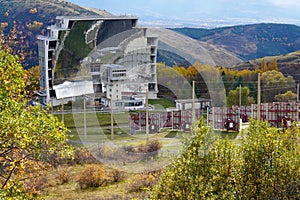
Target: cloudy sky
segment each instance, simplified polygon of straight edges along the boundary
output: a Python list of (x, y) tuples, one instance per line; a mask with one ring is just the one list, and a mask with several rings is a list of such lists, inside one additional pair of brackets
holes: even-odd
[(240, 24), (266, 22), (300, 24), (300, 0), (208, 0), (127, 0), (103, 0), (99, 1), (95, 0), (67, 0), (69, 1), (82, 6), (103, 9), (117, 15), (121, 14), (134, 15), (139, 17), (141, 23), (146, 25), (161, 26), (220, 26)]

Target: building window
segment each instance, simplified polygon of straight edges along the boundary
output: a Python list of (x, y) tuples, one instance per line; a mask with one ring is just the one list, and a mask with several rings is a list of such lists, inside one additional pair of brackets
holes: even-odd
[(148, 87), (149, 91), (154, 91), (155, 89), (155, 83), (149, 83)]
[(116, 102), (115, 105), (119, 107), (121, 107), (123, 105), (122, 102)]

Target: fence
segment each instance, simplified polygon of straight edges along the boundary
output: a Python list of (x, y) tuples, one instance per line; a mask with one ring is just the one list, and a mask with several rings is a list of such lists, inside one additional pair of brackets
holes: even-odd
[[(190, 110), (177, 110), (173, 111), (168, 111), (159, 112), (155, 111), (155, 113), (149, 113), (149, 119), (148, 117), (149, 125), (149, 132), (152, 133), (158, 132), (163, 128), (171, 128), (177, 130), (190, 131), (190, 129), (192, 122), (192, 111)], [(146, 129), (146, 113), (147, 112), (144, 111), (140, 112), (134, 112), (129, 114), (130, 128), (131, 134), (133, 134), (137, 132), (138, 131), (145, 131)], [(195, 112), (195, 116), (198, 120), (202, 115), (203, 111), (200, 109), (196, 109)]]
[[(207, 117), (207, 123), (212, 125), (214, 129), (229, 129), (225, 126), (228, 126), (227, 122), (232, 122), (235, 127), (228, 127), (234, 130), (239, 130), (240, 122), (239, 124), (240, 118), (243, 122), (247, 122), (251, 118), (253, 119), (257, 117), (258, 109), (257, 103), (250, 106), (234, 106), (229, 108), (225, 107), (214, 107), (209, 110)], [(289, 125), (292, 121), (300, 119), (299, 110), (299, 104), (295, 100), (290, 102), (280, 102), (266, 103), (262, 103), (260, 107), (260, 118), (267, 121), (271, 126), (282, 127), (282, 125)]]

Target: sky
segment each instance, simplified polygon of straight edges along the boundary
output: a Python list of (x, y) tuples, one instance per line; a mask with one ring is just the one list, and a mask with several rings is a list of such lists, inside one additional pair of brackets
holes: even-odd
[(68, 1), (82, 6), (101, 9), (116, 15), (133, 15), (138, 17), (141, 25), (149, 26), (168, 27), (180, 27), (184, 26), (197, 27), (217, 27), (222, 26), (243, 24), (267, 22), (295, 24), (300, 25), (300, 0), (145, 0), (77, 0), (66, 0)]

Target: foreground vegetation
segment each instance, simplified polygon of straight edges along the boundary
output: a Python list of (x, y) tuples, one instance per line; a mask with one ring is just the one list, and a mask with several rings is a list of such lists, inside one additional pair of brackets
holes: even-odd
[(227, 139), (223, 140), (217, 139), (211, 130), (202, 120), (194, 131), (195, 136), (192, 140), (187, 142), (181, 155), (172, 162), (165, 170), (158, 185), (154, 187), (152, 198), (155, 199), (300, 199), (300, 160), (299, 137), (299, 128), (295, 127), (279, 131), (277, 128), (270, 127), (266, 122), (252, 121), (247, 134), (239, 144), (232, 143)]
[[(213, 131), (210, 127), (205, 126), (204, 120), (200, 121), (193, 129), (193, 137), (184, 139), (184, 147), (179, 156), (173, 156), (172, 160), (166, 167), (157, 169), (153, 161), (147, 170), (137, 173), (132, 173), (119, 166), (109, 167), (93, 157), (91, 152), (82, 147), (75, 149), (74, 160), (60, 163), (54, 168), (45, 172), (44, 181), (46, 186), (40, 191), (40, 195), (46, 199), (296, 199), (300, 198), (300, 161), (299, 128), (295, 127), (283, 130), (271, 127), (265, 122), (251, 121), (250, 125), (246, 132), (240, 133), (222, 133)], [(127, 146), (126, 151), (139, 153), (149, 148), (141, 144)], [(160, 163), (162, 159), (161, 154), (156, 154), (150, 159)], [(147, 162), (137, 162), (130, 167), (136, 168)], [(160, 149), (162, 144), (157, 143), (156, 148), (149, 151), (156, 151)], [(165, 137), (175, 137), (174, 131)]]
[(34, 197), (33, 190), (34, 185), (30, 184), (39, 176), (41, 171), (50, 167), (52, 162), (58, 158), (72, 158), (72, 149), (67, 143), (67, 130), (63, 123), (53, 116), (48, 114), (47, 110), (43, 110), (38, 107), (26, 107), (26, 99), (27, 95), (24, 77), (25, 73), (23, 67), (20, 65), (18, 57), (10, 54), (10, 48), (3, 50), (2, 46), (3, 42), (0, 37), (0, 122), (0, 199), (30, 199)]

